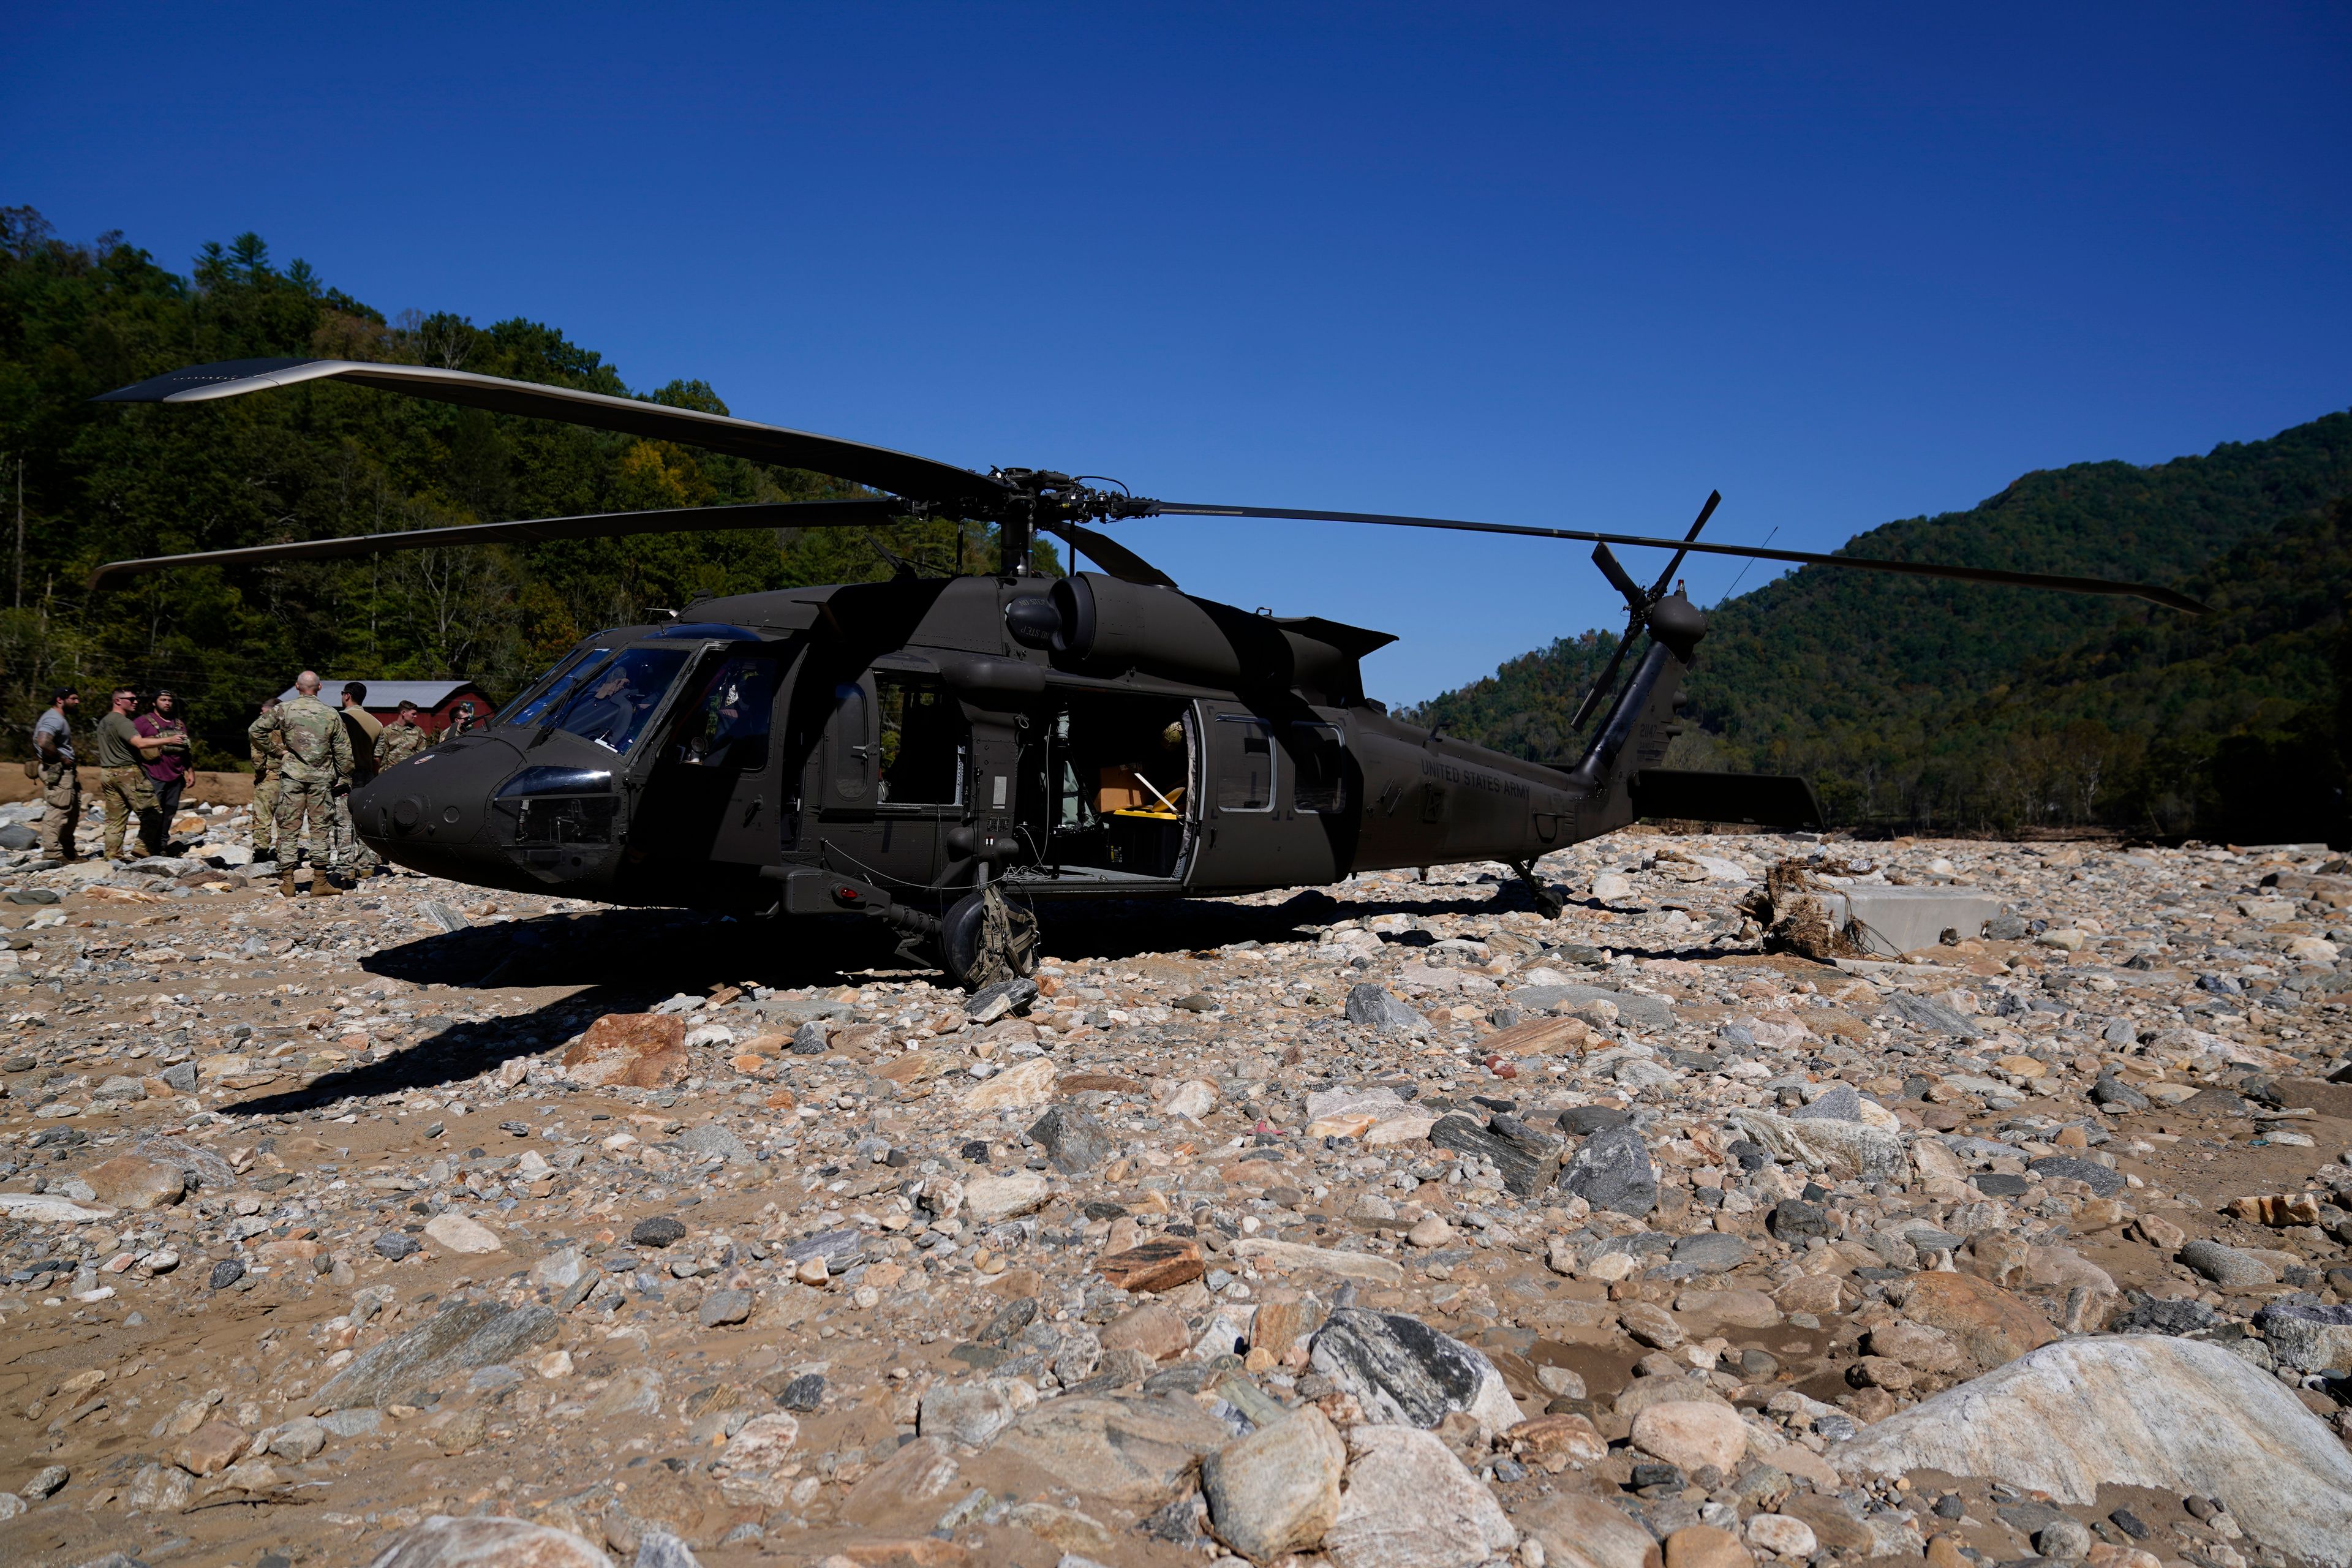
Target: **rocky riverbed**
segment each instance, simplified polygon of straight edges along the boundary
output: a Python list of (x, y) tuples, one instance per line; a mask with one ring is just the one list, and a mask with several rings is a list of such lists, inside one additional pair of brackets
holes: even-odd
[[(386, 876), (343, 898), (289, 900), (242, 875), (244, 817), (220, 807), (177, 825), (184, 854), (132, 868), (0, 872), (0, 1561), (166, 1563), (803, 1563), (837, 1568), (1287, 1563), (1294, 1568), (1728, 1568), (1751, 1563), (2344, 1564), (2352, 1561), (2352, 874), (2326, 851), (1618, 835), (1542, 863), (1569, 910), (1547, 921), (1500, 867), (1365, 877), (1321, 893), (1055, 913), (1037, 980), (969, 998), (893, 963), (867, 933), (609, 908)], [(1989, 932), (1884, 961), (1767, 953), (1743, 900), (1787, 861), (1849, 881), (1975, 889), (2000, 900)]]

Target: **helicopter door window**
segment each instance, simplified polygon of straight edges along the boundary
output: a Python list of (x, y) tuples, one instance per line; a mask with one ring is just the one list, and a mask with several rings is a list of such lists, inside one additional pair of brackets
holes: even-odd
[(687, 764), (744, 770), (764, 767), (776, 685), (776, 662), (766, 658), (732, 658), (717, 664), (694, 701), (683, 711), (677, 727), (677, 758)]
[(1294, 805), (1297, 811), (1322, 814), (1340, 811), (1345, 809), (1344, 750), (1339, 731), (1334, 726), (1317, 723), (1295, 723), (1289, 727), (1287, 748), (1293, 766)]
[(835, 796), (844, 803), (863, 803), (867, 799), (875, 747), (873, 743), (872, 704), (868, 689), (863, 682), (844, 682), (835, 687), (836, 708), (833, 726), (833, 781)]
[(625, 755), (635, 743), (661, 698), (677, 679), (689, 655), (686, 648), (630, 648), (576, 683), (553, 721), (553, 727)]
[(1260, 720), (1221, 714), (1223, 744), (1218, 764), (1217, 804), (1221, 810), (1234, 812), (1270, 812), (1273, 808), (1275, 783), (1275, 745), (1272, 727)]
[(936, 683), (877, 672), (876, 692), (879, 726), (879, 803), (890, 805), (953, 805), (961, 804), (969, 754), (969, 739), (959, 705)]

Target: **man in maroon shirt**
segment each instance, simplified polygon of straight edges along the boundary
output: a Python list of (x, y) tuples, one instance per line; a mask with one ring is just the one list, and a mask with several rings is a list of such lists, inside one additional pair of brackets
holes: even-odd
[(180, 714), (175, 693), (164, 689), (153, 693), (149, 710), (134, 720), (134, 729), (142, 736), (166, 739), (177, 742), (142, 763), (144, 772), (153, 783), (157, 798), (161, 837), (168, 840), (172, 822), (176, 815), (189, 772), (190, 753), (184, 724)]

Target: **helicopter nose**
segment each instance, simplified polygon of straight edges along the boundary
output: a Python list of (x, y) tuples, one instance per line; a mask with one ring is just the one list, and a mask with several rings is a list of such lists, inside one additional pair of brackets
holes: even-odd
[(447, 742), (394, 765), (352, 793), (352, 818), (367, 847), (388, 860), (436, 875), (471, 880), (507, 858), (488, 833), (490, 795), (520, 762), (520, 752), (502, 739), (484, 736)]

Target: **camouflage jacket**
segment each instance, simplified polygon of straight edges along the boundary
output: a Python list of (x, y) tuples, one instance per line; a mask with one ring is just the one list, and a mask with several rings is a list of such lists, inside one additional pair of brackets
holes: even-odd
[(429, 745), (429, 738), (421, 728), (411, 722), (393, 721), (383, 726), (373, 745), (373, 758), (379, 772), (419, 753)]
[(257, 721), (254, 729), (269, 731), (282, 749), (281, 777), (297, 783), (327, 784), (349, 779), (354, 771), (354, 759), (348, 731), (340, 714), (315, 697), (297, 696)]
[(283, 739), (275, 726), (278, 710), (273, 708), (256, 719), (248, 727), (247, 732), (251, 762), (257, 778), (278, 775), (282, 770), (285, 750)]

